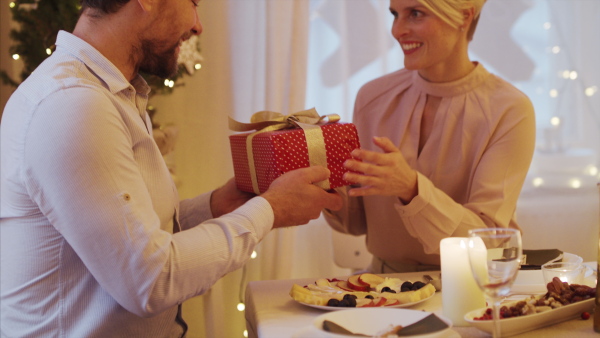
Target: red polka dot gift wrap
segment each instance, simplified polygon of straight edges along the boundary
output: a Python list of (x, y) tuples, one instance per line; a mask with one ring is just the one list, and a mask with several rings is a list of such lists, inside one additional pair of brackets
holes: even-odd
[[(360, 145), (355, 125), (350, 123), (343, 123), (336, 122), (316, 126), (316, 130), (312, 129), (308, 130), (297, 128), (261, 132), (236, 134), (230, 136), (230, 142), (235, 178), (238, 189), (248, 192), (262, 193), (267, 190), (272, 181), (286, 172), (296, 169), (310, 166), (315, 160), (309, 157), (319, 157), (318, 153), (324, 154), (322, 165), (327, 166), (331, 173), (329, 182), (322, 182), (318, 185), (326, 189), (331, 189), (351, 184), (342, 178), (347, 169), (343, 168), (343, 163), (351, 157), (350, 153)], [(318, 133), (317, 141), (313, 141), (314, 137), (306, 134)], [(253, 166), (249, 165), (249, 157), (253, 157)], [(252, 167), (254, 168), (255, 183), (253, 183)], [(251, 152), (246, 146), (251, 143)], [(248, 142), (248, 137), (253, 138)]]

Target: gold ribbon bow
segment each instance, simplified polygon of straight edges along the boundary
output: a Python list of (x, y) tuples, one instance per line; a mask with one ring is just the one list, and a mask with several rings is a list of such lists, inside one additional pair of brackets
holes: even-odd
[[(306, 140), (308, 148), (309, 166), (314, 166), (319, 165), (327, 167), (327, 160), (325, 146), (325, 141), (320, 126), (329, 123), (335, 123), (341, 120), (339, 115), (335, 114), (320, 116), (313, 107), (310, 109), (287, 115), (275, 112), (267, 111), (261, 111), (252, 115), (250, 123), (241, 123), (229, 117), (229, 128), (234, 131), (243, 131), (258, 130), (249, 135), (246, 140), (246, 148), (253, 189), (256, 194), (260, 194), (256, 173), (252, 148), (252, 141), (255, 136), (264, 132), (286, 129), (300, 128), (304, 130)], [(330, 187), (328, 179), (314, 184), (324, 189), (328, 190)]]

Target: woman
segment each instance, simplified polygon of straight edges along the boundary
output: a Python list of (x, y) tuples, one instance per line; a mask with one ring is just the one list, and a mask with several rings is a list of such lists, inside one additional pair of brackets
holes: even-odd
[(351, 171), (344, 178), (354, 185), (339, 192), (345, 196), (345, 208), (338, 212), (324, 211), (327, 221), (336, 230), (357, 235), (367, 233), (367, 247), (374, 256), (371, 271), (378, 273), (435, 270), (440, 269), (439, 244), (444, 237), (465, 237), (470, 229), (489, 227), (518, 227), (514, 217), (517, 200), (533, 155), (535, 140), (535, 121), (533, 108), (529, 99), (510, 84), (489, 72), (480, 63), (469, 60), (468, 45), (473, 36), (484, 0), (390, 0), (390, 10), (394, 18), (392, 33), (404, 52), (404, 69), (373, 80), (362, 87), (356, 99), (354, 116), (363, 148), (355, 151), (345, 165)]

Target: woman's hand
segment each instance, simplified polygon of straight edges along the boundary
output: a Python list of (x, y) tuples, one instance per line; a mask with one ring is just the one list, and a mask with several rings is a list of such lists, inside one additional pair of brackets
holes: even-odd
[(357, 149), (352, 152), (353, 159), (349, 159), (344, 163), (344, 167), (355, 172), (348, 172), (344, 175), (344, 179), (352, 183), (361, 185), (361, 187), (350, 189), (348, 193), (351, 196), (361, 196), (376, 195), (397, 196), (405, 204), (409, 203), (418, 193), (417, 182), (417, 172), (411, 168), (398, 148), (386, 137), (374, 137), (373, 140), (376, 146), (382, 149), (385, 153), (380, 153), (361, 149)]

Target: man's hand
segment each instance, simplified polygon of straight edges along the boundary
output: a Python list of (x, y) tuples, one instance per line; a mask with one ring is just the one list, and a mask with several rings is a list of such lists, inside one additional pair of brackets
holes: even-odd
[(252, 198), (256, 196), (255, 194), (241, 191), (237, 189), (235, 179), (232, 178), (223, 186), (214, 191), (211, 196), (211, 202), (210, 200), (212, 215), (216, 218), (233, 211), (245, 203)]
[(274, 180), (267, 191), (261, 195), (264, 198), (270, 203), (275, 215), (274, 228), (298, 225), (307, 223), (311, 220), (319, 217), (321, 213), (322, 209), (339, 210), (342, 206), (342, 199), (336, 192), (327, 192), (313, 183), (325, 180), (329, 178), (330, 174), (329, 170), (320, 166), (311, 167), (298, 169), (288, 172)]

